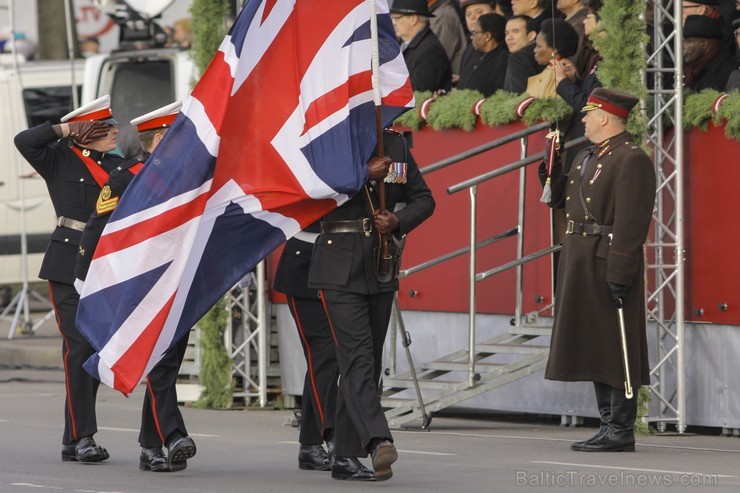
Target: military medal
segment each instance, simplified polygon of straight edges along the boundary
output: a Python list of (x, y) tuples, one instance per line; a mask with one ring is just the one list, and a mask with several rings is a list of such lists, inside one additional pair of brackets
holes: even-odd
[(390, 166), (388, 174), (384, 180), (384, 182), (389, 183), (403, 184), (407, 182), (407, 163), (397, 162), (393, 162)]

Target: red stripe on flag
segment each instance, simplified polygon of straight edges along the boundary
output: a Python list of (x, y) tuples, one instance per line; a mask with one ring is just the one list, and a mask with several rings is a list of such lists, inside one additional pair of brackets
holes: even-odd
[(114, 381), (114, 388), (128, 396), (138, 383), (152, 354), (172, 305), (176, 291), (165, 304), (150, 323), (142, 332), (136, 340), (111, 368), (115, 376)]
[(407, 79), (404, 85), (391, 92), (382, 98), (382, 103), (386, 105), (393, 106), (404, 107), (410, 104), (414, 96), (412, 88), (411, 89), (410, 79)]
[[(336, 27), (362, 0), (337, 2), (333, 0), (313, 0), (295, 3), (294, 9), (264, 55), (231, 99), (226, 115), (226, 121), (240, 122), (236, 125), (225, 125), (221, 130), (221, 141), (212, 190), (218, 190), (227, 181), (233, 179), (249, 194), (256, 194), (265, 190), (279, 190), (291, 195), (295, 202), (308, 198), (296, 177), (273, 146), (272, 141), (296, 108), (299, 96), (299, 84), (318, 51)], [(279, 98), (261, 98), (256, 96), (267, 91), (283, 96)], [(259, 166), (249, 166), (250, 162), (259, 163)], [(244, 156), (250, 156), (245, 164)], [(310, 31), (309, 36), (301, 31)]]
[(201, 102), (211, 123), (217, 131), (221, 128), (223, 123), (228, 106), (230, 102), (230, 94), (234, 81), (231, 75), (230, 66), (226, 63), (223, 51), (218, 51), (200, 80), (192, 92), (192, 96), (196, 99)]
[(261, 26), (265, 21), (276, 4), (278, 0), (266, 0), (265, 5), (265, 7), (262, 18), (260, 22)]
[(135, 224), (131, 227), (105, 234), (101, 237), (93, 258), (96, 259), (112, 253), (116, 253), (146, 240), (151, 239), (167, 231), (174, 229), (195, 218), (201, 216), (208, 198), (208, 194), (204, 193), (193, 200), (153, 217)]
[(372, 90), (371, 72), (367, 71), (350, 76), (347, 82), (326, 93), (311, 103), (305, 113), (305, 122), (302, 135), (322, 121), (343, 108), (348, 105), (349, 99), (359, 94)]

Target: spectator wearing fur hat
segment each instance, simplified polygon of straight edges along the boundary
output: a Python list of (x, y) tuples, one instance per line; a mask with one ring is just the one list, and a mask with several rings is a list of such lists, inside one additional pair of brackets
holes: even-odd
[(720, 20), (705, 16), (697, 15), (691, 15), (686, 18), (684, 25), (683, 37), (684, 81), (685, 87), (697, 92), (710, 88), (717, 90), (724, 90), (730, 76), (737, 66), (737, 61), (736, 57), (724, 49), (722, 38), (722, 29)]

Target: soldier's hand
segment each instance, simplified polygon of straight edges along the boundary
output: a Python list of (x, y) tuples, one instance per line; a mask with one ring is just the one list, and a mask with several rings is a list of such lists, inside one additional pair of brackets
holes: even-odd
[(626, 299), (627, 293), (629, 289), (629, 286), (611, 282), (607, 282), (612, 298), (617, 308), (622, 308)]
[(400, 221), (395, 214), (386, 210), (386, 211), (382, 213), (377, 209), (373, 214), (373, 226), (375, 230), (382, 234), (389, 234), (398, 229)]
[(76, 142), (81, 145), (85, 145), (90, 143), (107, 135), (110, 129), (110, 125), (97, 121), (80, 121), (78, 122), (72, 122), (68, 123), (69, 131), (69, 136)]
[(387, 176), (392, 160), (388, 156), (384, 157), (374, 157), (369, 160), (367, 165), (368, 167), (368, 176), (369, 180), (373, 180), (378, 181), (383, 180)]

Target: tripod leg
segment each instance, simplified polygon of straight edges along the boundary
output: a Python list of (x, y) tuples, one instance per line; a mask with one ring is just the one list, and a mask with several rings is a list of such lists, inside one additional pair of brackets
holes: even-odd
[(406, 330), (404, 322), (401, 315), (400, 306), (398, 302), (397, 292), (394, 296), (394, 309), (398, 323), (398, 325), (409, 365), (411, 375), (413, 380), (419, 406), (423, 421), (422, 429), (427, 429), (431, 421), (431, 417), (426, 412), (425, 407), (420, 389), (416, 372), (409, 347), (411, 343), (411, 339)]

